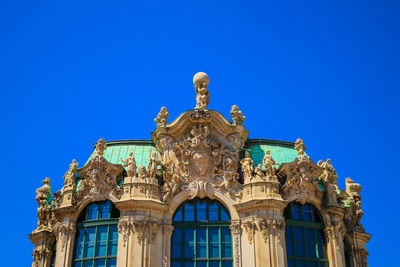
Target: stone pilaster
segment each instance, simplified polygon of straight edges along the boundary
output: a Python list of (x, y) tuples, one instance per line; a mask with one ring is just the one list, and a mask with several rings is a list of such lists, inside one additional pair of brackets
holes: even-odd
[(241, 237), (242, 231), (240, 223), (241, 222), (233, 221), (230, 227), (232, 238), (233, 251), (234, 267), (240, 267), (242, 266), (241, 257)]
[(42, 230), (44, 231), (33, 232), (33, 233), (29, 235), (29, 238), (34, 245), (35, 245), (32, 256), (33, 256), (33, 260), (32, 267), (49, 267), (52, 255), (52, 247), (54, 240), (54, 234), (46, 230)]
[[(136, 266), (147, 267), (158, 267), (163, 265), (163, 249), (159, 249), (163, 247), (163, 233), (161, 228), (165, 206), (160, 200), (155, 201), (142, 196), (133, 198), (130, 194), (120, 201), (115, 203), (121, 214), (118, 226), (119, 236), (117, 263), (118, 267)], [(126, 187), (124, 191), (126, 193)]]
[(170, 267), (170, 263), (171, 247), (171, 238), (173, 233), (174, 227), (173, 225), (167, 224), (163, 226), (163, 233), (164, 231), (163, 238), (163, 265), (161, 266), (166, 267)]
[(277, 196), (278, 200), (273, 198), (260, 200), (256, 199), (234, 205), (241, 216), (241, 223), (243, 231), (243, 237), (241, 241), (242, 246), (241, 255), (242, 261), (247, 266), (255, 266), (259, 267), (263, 266), (272, 266), (277, 267), (286, 266), (286, 262), (284, 244), (284, 220), (282, 216), (282, 211), (286, 205), (282, 199)]
[(67, 267), (72, 266), (72, 260), (74, 248), (75, 235), (76, 233), (75, 223), (68, 221), (60, 223), (56, 230), (57, 243), (56, 248), (57, 251), (55, 265), (58, 267)]
[(345, 266), (344, 243), (343, 242), (345, 231), (343, 225), (330, 225), (332, 226), (328, 226), (325, 228), (325, 232), (327, 239), (327, 249), (329, 262), (329, 266), (336, 267), (345, 267)]
[(347, 234), (347, 235), (349, 242), (350, 263), (351, 267), (368, 267), (368, 263), (367, 258), (368, 253), (365, 246), (367, 242), (368, 242), (370, 238), (370, 234), (369, 234), (362, 232), (352, 231)]

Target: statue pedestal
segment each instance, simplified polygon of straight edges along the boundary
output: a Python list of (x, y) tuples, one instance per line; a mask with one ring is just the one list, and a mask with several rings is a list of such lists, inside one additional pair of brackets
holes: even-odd
[(130, 177), (126, 177), (124, 181), (124, 192), (122, 196), (121, 200), (134, 199), (147, 199), (159, 201), (161, 200), (161, 196), (157, 179), (153, 178), (144, 178)]

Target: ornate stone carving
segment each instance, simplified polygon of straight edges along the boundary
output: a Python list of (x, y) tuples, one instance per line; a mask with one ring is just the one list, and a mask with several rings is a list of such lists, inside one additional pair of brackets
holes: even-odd
[(67, 243), (70, 239), (74, 237), (76, 230), (73, 224), (59, 224), (56, 230), (57, 235), (58, 234), (61, 241), (61, 249), (63, 252), (65, 248)]
[(154, 121), (157, 125), (157, 127), (165, 127), (166, 125), (167, 120), (169, 116), (169, 113), (166, 107), (162, 107), (156, 118), (155, 117)]
[(144, 236), (146, 229), (146, 223), (141, 221), (132, 221), (133, 231), (140, 245), (141, 243), (142, 245), (143, 238), (144, 240)]
[(348, 228), (356, 231), (363, 232), (365, 231), (361, 223), (361, 219), (363, 215), (363, 211), (361, 209), (361, 194), (360, 196), (361, 189), (361, 185), (355, 182), (350, 178), (346, 178), (346, 193), (348, 194), (348, 198), (346, 200), (347, 207), (345, 215), (345, 221)]
[(277, 178), (276, 173), (275, 165), (279, 165), (272, 157), (270, 154), (270, 150), (267, 150), (265, 155), (263, 159), (263, 164), (266, 170), (265, 173), (265, 177), (268, 178)]
[(147, 166), (148, 173), (148, 177), (151, 178), (155, 179), (157, 174), (157, 170), (159, 165), (163, 165), (162, 164), (157, 158), (157, 154), (158, 153), (154, 152), (150, 155), (152, 156), (149, 158), (148, 168)]
[(304, 143), (301, 139), (297, 139), (295, 144), (295, 148), (298, 152), (298, 156), (296, 160), (290, 163), (284, 163), (279, 166), (278, 171), (279, 175), (285, 178), (285, 182), (282, 188), (284, 197), (286, 198), (292, 194), (296, 194), (296, 200), (303, 204), (311, 197), (323, 194), (322, 193), (322, 190), (319, 188), (317, 178), (323, 173), (323, 169), (315, 165), (313, 161), (305, 154), (305, 147)]
[(242, 125), (244, 121), (246, 118), (239, 109), (237, 105), (233, 105), (231, 108), (230, 114), (232, 118), (234, 125)]
[(48, 249), (40, 248), (35, 247), (32, 254), (33, 258), (33, 263), (34, 261), (35, 266), (39, 266), (39, 264), (45, 260), (50, 254), (51, 253)]
[(78, 165), (77, 161), (74, 159), (73, 158), (71, 165), (70, 163), (69, 168), (67, 172), (65, 173), (64, 178), (64, 185), (68, 187), (72, 187), (75, 186), (76, 176), (77, 169)]
[(203, 72), (198, 72), (193, 78), (193, 82), (195, 86), (195, 92), (197, 93), (196, 98), (196, 105), (195, 110), (207, 110), (208, 105), (210, 101), (209, 92), (208, 90), (209, 78), (207, 74)]
[(99, 139), (95, 146), (95, 148), (97, 155), (102, 156), (104, 156), (104, 152), (106, 149), (106, 143), (104, 139), (102, 138), (100, 139)]
[(244, 183), (250, 183), (250, 182), (253, 177), (253, 170), (254, 172), (253, 166), (254, 162), (251, 157), (249, 153), (246, 150), (245, 155), (245, 157), (240, 161), (242, 170), (243, 172), (244, 179)]
[(148, 174), (145, 166), (139, 166), (138, 173), (138, 178), (139, 178), (143, 180), (145, 180), (148, 176)]
[(218, 142), (217, 138), (211, 136), (209, 124), (198, 124), (192, 126), (188, 135), (180, 141), (173, 143), (171, 153), (167, 154), (168, 158), (164, 160), (164, 184), (163, 188), (164, 196), (163, 198), (165, 202), (181, 189), (191, 191), (191, 198), (208, 196), (213, 198), (215, 188), (227, 190), (234, 198), (240, 187), (237, 181), (239, 177), (237, 172), (238, 152), (232, 149), (228, 149), (226, 144)]
[(52, 210), (50, 202), (51, 194), (50, 178), (46, 177), (42, 182), (44, 186), (42, 186), (36, 190), (36, 198), (35, 198), (38, 203), (39, 206), (37, 210), (38, 224), (37, 222), (38, 227), (35, 231), (35, 232), (43, 230), (47, 230), (51, 231), (52, 227), (55, 222), (54, 215), (52, 214)]
[(240, 238), (242, 231), (241, 227), (239, 222), (232, 222), (232, 223), (230, 226), (231, 233), (233, 237), (233, 244), (234, 254), (235, 260), (234, 258), (234, 263), (236, 267), (240, 266)]
[(258, 164), (256, 168), (254, 170), (255, 175), (255, 179), (256, 181), (260, 181), (264, 180), (265, 175), (262, 167), (262, 164)]
[(155, 222), (149, 222), (148, 227), (149, 227), (150, 241), (153, 242), (154, 242), (155, 239), (159, 228), (159, 225)]
[(110, 194), (119, 199), (123, 193), (121, 188), (117, 184), (117, 177), (121, 176), (124, 170), (123, 166), (119, 164), (113, 164), (108, 161), (103, 157), (99, 155), (97, 155), (92, 158), (89, 161), (84, 167), (78, 170), (79, 175), (82, 179), (81, 185), (76, 195), (76, 198), (78, 202), (85, 198), (89, 198), (96, 201), (101, 200), (107, 199)]
[(126, 245), (127, 240), (128, 242), (129, 235), (133, 232), (133, 228), (132, 223), (128, 220), (121, 220), (118, 224), (118, 231), (123, 240), (123, 244), (124, 248)]
[(243, 227), (246, 232), (248, 239), (249, 244), (253, 244), (255, 232), (257, 226), (256, 225), (254, 221), (250, 220), (243, 222), (242, 225)]
[(298, 155), (300, 156), (305, 155), (305, 152), (306, 148), (302, 139), (298, 138), (295, 143), (294, 148), (298, 151)]
[(265, 243), (270, 239), (270, 236), (274, 236), (278, 238), (279, 242), (281, 242), (281, 232), (285, 225), (284, 221), (280, 219), (268, 218), (258, 218), (254, 221), (256, 222), (257, 230), (261, 232)]
[(36, 198), (35, 198), (38, 203), (39, 207), (44, 207), (46, 204), (48, 197), (49, 196), (51, 196), (51, 192), (50, 179), (51, 178), (47, 177), (42, 181), (43, 185), (44, 186), (42, 186), (36, 190)]
[(344, 225), (341, 222), (340, 224), (327, 226), (325, 229), (326, 234), (328, 238), (328, 239), (332, 240), (335, 244), (336, 249), (338, 250), (340, 249), (339, 244), (342, 242), (343, 238), (343, 237), (346, 232)]
[(136, 177), (137, 175), (137, 168), (136, 161), (133, 155), (135, 153), (131, 152), (130, 152), (128, 157), (125, 160), (121, 159), (121, 161), (125, 164), (122, 166), (127, 167), (127, 176), (130, 177)]
[(270, 230), (270, 228), (271, 220), (263, 219), (258, 218), (256, 221), (257, 229), (261, 232), (265, 243), (269, 240)]
[(337, 179), (338, 177), (335, 170), (331, 164), (331, 161), (332, 160), (328, 159), (324, 162), (323, 163), (321, 159), (317, 164), (319, 167), (323, 168), (323, 172), (320, 176), (321, 179), (327, 191), (327, 205), (330, 206), (338, 206), (337, 199), (337, 193), (339, 189), (337, 185)]

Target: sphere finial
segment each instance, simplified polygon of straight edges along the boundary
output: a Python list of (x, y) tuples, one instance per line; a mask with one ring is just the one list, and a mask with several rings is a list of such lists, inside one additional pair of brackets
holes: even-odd
[(199, 72), (195, 74), (193, 78), (193, 82), (195, 86), (196, 91), (196, 93), (198, 88), (208, 88), (209, 80), (209, 78), (207, 74), (203, 72)]

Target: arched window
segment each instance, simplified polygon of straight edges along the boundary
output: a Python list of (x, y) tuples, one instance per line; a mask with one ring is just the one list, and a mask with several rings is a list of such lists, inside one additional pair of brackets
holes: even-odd
[(328, 261), (326, 251), (326, 239), (323, 231), (324, 225), (321, 217), (318, 212), (313, 206), (308, 204), (304, 205), (297, 203), (290, 203), (285, 212), (285, 219), (286, 224), (285, 233), (286, 247), (288, 267), (317, 267), (328, 266)]
[(118, 241), (118, 231), (117, 226), (118, 222), (119, 212), (110, 201), (104, 201), (89, 204), (80, 215), (77, 224), (77, 232), (74, 257), (74, 267), (116, 267), (116, 261)]
[(230, 224), (230, 215), (223, 205), (216, 201), (205, 199), (197, 199), (185, 202), (179, 207), (174, 216), (173, 221), (174, 229), (171, 244), (171, 267), (232, 267), (232, 240), (231, 233), (229, 228)]

